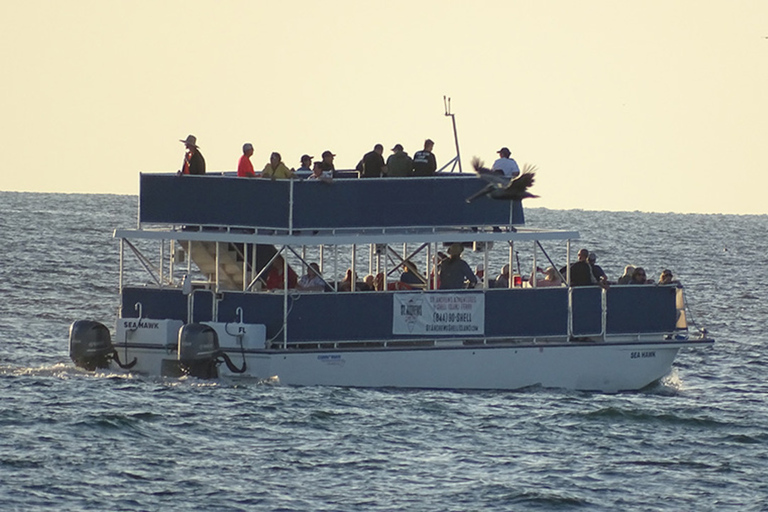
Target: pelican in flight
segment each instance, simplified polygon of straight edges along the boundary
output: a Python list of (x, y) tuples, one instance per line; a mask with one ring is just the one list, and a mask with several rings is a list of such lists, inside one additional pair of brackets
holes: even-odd
[(525, 164), (522, 171), (519, 176), (511, 179), (498, 173), (484, 167), (484, 162), (477, 157), (473, 157), (472, 164), (475, 173), (482, 179), (488, 182), (486, 186), (466, 199), (467, 204), (480, 196), (487, 195), (493, 199), (508, 200), (520, 200), (526, 198), (535, 198), (540, 196), (529, 193), (528, 189), (533, 185), (536, 172), (537, 169), (535, 165)]

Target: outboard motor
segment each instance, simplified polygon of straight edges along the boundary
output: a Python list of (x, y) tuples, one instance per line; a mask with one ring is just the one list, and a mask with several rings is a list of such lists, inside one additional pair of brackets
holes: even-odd
[(90, 320), (77, 320), (70, 326), (69, 341), (70, 356), (76, 366), (92, 371), (96, 369), (108, 369), (111, 361), (115, 361), (118, 366), (125, 369), (131, 369), (136, 363), (136, 358), (130, 364), (122, 364), (112, 343), (109, 329), (101, 323)]
[(178, 336), (178, 361), (182, 374), (204, 379), (218, 378), (216, 360), (219, 350), (218, 336), (215, 330), (209, 326), (195, 323), (182, 326)]
[(247, 368), (244, 361), (242, 368), (237, 368), (226, 353), (220, 349), (217, 332), (211, 327), (203, 324), (186, 324), (179, 329), (177, 353), (179, 358), (175, 361), (163, 361), (163, 375), (177, 377), (185, 375), (203, 379), (218, 378), (218, 365), (223, 361), (232, 373), (244, 373)]
[(70, 357), (77, 366), (92, 371), (97, 368), (108, 369), (114, 350), (109, 329), (101, 323), (90, 320), (77, 320), (70, 326), (69, 339), (69, 347)]

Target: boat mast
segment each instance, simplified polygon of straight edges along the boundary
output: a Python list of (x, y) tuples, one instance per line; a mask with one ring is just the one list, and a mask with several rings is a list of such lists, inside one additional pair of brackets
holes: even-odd
[(461, 174), (462, 168), (460, 156), (460, 152), (457, 131), (455, 118), (455, 114), (452, 113), (450, 104), (451, 98), (444, 95), (444, 100), (445, 116), (451, 117), (453, 130), (456, 149), (456, 156), (448, 162), (439, 170), (441, 171), (450, 165), (451, 167), (450, 173), (454, 171), (457, 165)]

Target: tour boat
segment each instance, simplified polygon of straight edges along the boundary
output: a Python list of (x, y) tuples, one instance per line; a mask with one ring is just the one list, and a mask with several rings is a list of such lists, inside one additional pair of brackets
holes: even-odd
[[(137, 227), (114, 231), (120, 252), (118, 316), (114, 332), (96, 320), (78, 320), (70, 326), (70, 354), (76, 365), (90, 370), (105, 369), (157, 376), (262, 380), (284, 385), (511, 390), (534, 386), (609, 392), (641, 389), (670, 374), (678, 350), (712, 345), (705, 331), (689, 333), (681, 285), (539, 286), (515, 275), (535, 271), (537, 265), (556, 265), (549, 253), (555, 244), (561, 264), (572, 261), (570, 247), (580, 234), (573, 230), (536, 229), (525, 224), (522, 200), (496, 200), (491, 194), (476, 196), (485, 183), (474, 174), (446, 172), (427, 177), (360, 179), (355, 172), (341, 173), (331, 180), (277, 180), (235, 177), (232, 173), (214, 173), (198, 176), (152, 173), (141, 174)], [(446, 247), (458, 243), (485, 266), (505, 261), (513, 271), (503, 287), (487, 279), (473, 288), (441, 290), (434, 268)], [(319, 265), (322, 288), (298, 289), (285, 277), (278, 287), (266, 287), (269, 272), (303, 275), (311, 262)], [(420, 281), (414, 286), (399, 283), (405, 260), (412, 262)], [(341, 283), (348, 268), (351, 276), (380, 275), (378, 290), (368, 290), (359, 278)], [(517, 251), (526, 249), (531, 270), (515, 269)]]

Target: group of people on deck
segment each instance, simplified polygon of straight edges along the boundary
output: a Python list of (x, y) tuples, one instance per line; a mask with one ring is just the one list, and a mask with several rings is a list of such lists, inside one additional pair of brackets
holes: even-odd
[[(361, 177), (417, 177), (434, 175), (437, 169), (436, 158), (432, 151), (435, 143), (430, 139), (426, 139), (422, 150), (417, 151), (411, 158), (405, 150), (402, 144), (396, 144), (391, 148), (392, 153), (385, 161), (383, 144), (376, 144), (372, 150), (364, 155), (355, 168)], [(313, 162), (314, 157), (307, 154), (302, 155), (299, 169), (290, 168), (283, 162), (281, 154), (277, 152), (272, 152), (268, 162), (261, 171), (261, 177), (273, 179), (286, 179), (301, 178), (323, 180), (329, 180), (335, 177), (334, 154), (329, 150), (322, 152), (322, 160)], [(196, 143), (198, 139), (193, 135), (188, 135), (186, 139), (179, 140), (185, 144), (186, 150), (182, 167), (178, 172), (182, 175), (201, 175), (206, 173), (205, 159)], [(508, 148), (504, 147), (498, 151), (499, 157), (493, 164), (493, 170), (509, 177), (517, 177), (521, 171)], [(254, 147), (250, 142), (242, 145), (242, 154), (238, 162), (237, 177), (257, 177), (251, 159), (254, 153)]]
[[(387, 290), (436, 289), (444, 290), (474, 288), (484, 285), (485, 273), (481, 263), (473, 273), (469, 264), (461, 258), (464, 248), (461, 243), (452, 243), (445, 254), (439, 251), (435, 259), (435, 264), (429, 276), (421, 275), (415, 263), (408, 259), (403, 260), (400, 265), (402, 272), (398, 280), (387, 282), (383, 273), (369, 274), (359, 282), (356, 274), (350, 267), (337, 287), (338, 291), (382, 291)], [(570, 265), (571, 286), (597, 286), (607, 287), (612, 284), (628, 285), (654, 284), (653, 280), (647, 278), (645, 271), (642, 267), (627, 266), (622, 276), (615, 282), (609, 281), (604, 271), (596, 262), (596, 255), (585, 249), (580, 249), (577, 261)], [(323, 278), (318, 263), (310, 263), (301, 278), (288, 266), (288, 288), (306, 291), (331, 291), (333, 286)], [(544, 269), (537, 267), (537, 272), (528, 279), (527, 284), (532, 287), (558, 287), (564, 285), (568, 268), (562, 267), (559, 271), (551, 266)], [(278, 255), (265, 275), (264, 282), (265, 288), (271, 290), (285, 288), (284, 259)], [(519, 275), (511, 276), (509, 264), (505, 264), (496, 279), (488, 279), (488, 288), (508, 288), (512, 279), (512, 288), (524, 285)], [(679, 284), (669, 269), (661, 271), (657, 284)], [(540, 279), (537, 274), (544, 275)]]

